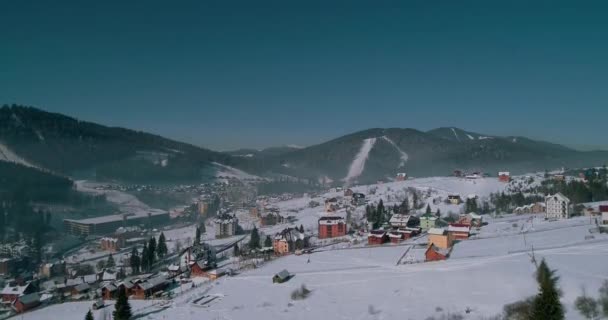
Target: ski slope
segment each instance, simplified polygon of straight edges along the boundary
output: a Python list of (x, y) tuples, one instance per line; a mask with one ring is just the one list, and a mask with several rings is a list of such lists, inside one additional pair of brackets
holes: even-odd
[(360, 151), (356, 155), (351, 164), (348, 171), (347, 176), (343, 180), (347, 182), (351, 182), (362, 174), (365, 166), (365, 163), (369, 157), (369, 153), (372, 149), (376, 142), (377, 138), (368, 138), (363, 141)]

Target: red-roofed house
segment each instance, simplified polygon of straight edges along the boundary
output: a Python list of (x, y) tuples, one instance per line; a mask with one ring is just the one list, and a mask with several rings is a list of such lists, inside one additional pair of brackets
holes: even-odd
[(451, 249), (445, 249), (439, 248), (434, 245), (430, 245), (432, 246), (429, 246), (425, 253), (425, 262), (446, 260), (449, 256)]
[(373, 230), (369, 232), (368, 237), (368, 244), (371, 245), (381, 245), (387, 242), (389, 238), (387, 232), (384, 230)]
[(466, 240), (469, 238), (470, 232), (470, 226), (465, 224), (459, 224), (453, 223), (448, 226), (447, 231), (451, 238), (455, 240)]

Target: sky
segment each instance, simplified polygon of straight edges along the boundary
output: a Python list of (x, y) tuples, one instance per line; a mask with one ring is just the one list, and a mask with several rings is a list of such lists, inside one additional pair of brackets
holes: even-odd
[(607, 1), (426, 1), (262, 1), (19, 1), (0, 1), (0, 104), (18, 103), (65, 114), (88, 121), (146, 131), (217, 150), (227, 150), (245, 147), (258, 148), (287, 144), (312, 145), (356, 131), (376, 127), (397, 127), (427, 130), (445, 125), (481, 133), (497, 135), (520, 135), (586, 149), (608, 147), (605, 137), (608, 108), (608, 7)]

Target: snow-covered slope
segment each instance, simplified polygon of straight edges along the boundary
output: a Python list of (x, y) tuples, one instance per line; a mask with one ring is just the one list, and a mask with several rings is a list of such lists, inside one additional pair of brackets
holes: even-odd
[(403, 167), (407, 161), (409, 157), (408, 157), (407, 153), (406, 153), (395, 144), (391, 139), (386, 136), (381, 137), (386, 141), (390, 143), (397, 151), (400, 155), (401, 163), (400, 161), (399, 167)]
[(375, 138), (368, 138), (363, 141), (361, 148), (353, 160), (349, 168), (347, 175), (343, 180), (347, 182), (352, 182), (356, 178), (362, 174), (368, 157), (371, 150), (375, 144), (377, 139)]
[(30, 163), (26, 160), (20, 157), (3, 144), (0, 144), (0, 161), (3, 161), (12, 162), (30, 167), (36, 167)]

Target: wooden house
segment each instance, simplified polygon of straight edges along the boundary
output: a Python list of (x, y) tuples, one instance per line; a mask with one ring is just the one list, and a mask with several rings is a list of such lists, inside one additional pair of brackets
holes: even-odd
[(430, 245), (427, 249), (425, 253), (425, 261), (427, 262), (434, 261), (438, 261), (445, 260), (449, 257), (450, 249), (443, 249), (438, 247), (434, 245)]
[(12, 306), (16, 313), (21, 313), (34, 308), (40, 305), (41, 304), (40, 299), (40, 297), (38, 293), (31, 293), (29, 294), (23, 295), (17, 298), (14, 302)]
[(369, 232), (368, 237), (368, 245), (381, 245), (385, 243), (389, 240), (388, 235), (388, 233), (384, 230), (373, 230)]

